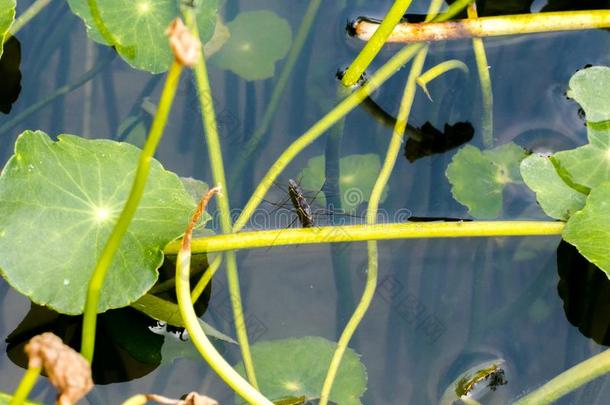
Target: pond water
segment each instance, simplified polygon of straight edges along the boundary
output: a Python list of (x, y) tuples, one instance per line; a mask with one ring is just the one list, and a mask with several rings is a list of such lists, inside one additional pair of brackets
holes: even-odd
[[(363, 404), (437, 404), (445, 389), (463, 371), (486, 360), (505, 359), (507, 383), (482, 403), (506, 403), (575, 364), (603, 350), (610, 340), (585, 337), (564, 310), (565, 284), (561, 290), (559, 268), (586, 267), (580, 262), (566, 259), (574, 254), (566, 247), (558, 267), (558, 237), (435, 239), (380, 242), (380, 274), (378, 291), (350, 346), (360, 354), (369, 374)], [(49, 134), (71, 133), (90, 138), (118, 138), (119, 129), (131, 115), (143, 113), (142, 106), (157, 103), (164, 78), (132, 69), (110, 49), (88, 41), (82, 21), (70, 13), (65, 2), (54, 2), (16, 36), (20, 45), (22, 91), (9, 114), (0, 114), (1, 164), (11, 156), (16, 136), (26, 129), (40, 129)], [(595, 30), (485, 39), (494, 97), (494, 125), (496, 145), (514, 141), (525, 148), (559, 150), (586, 143), (586, 130), (577, 104), (564, 96), (570, 76), (585, 65), (609, 65), (609, 31)], [(264, 248), (237, 253), (246, 317), (253, 342), (292, 337), (319, 336), (336, 341), (363, 288), (366, 268), (366, 243)], [(345, 34), (345, 22), (360, 15), (382, 17), (393, 1), (323, 2), (268, 131), (242, 176), (229, 185), (232, 208), (242, 207), (260, 179), (282, 151), (336, 103), (336, 72), (349, 64), (363, 44)], [(454, 57), (468, 64), (470, 75), (453, 71), (428, 85), (433, 102), (422, 92), (417, 93), (409, 122), (418, 127), (428, 122), (441, 130), (446, 123), (467, 122), (474, 128), (473, 145), (481, 146), (481, 98), (470, 39), (431, 45), (426, 67)], [(114, 404), (140, 392), (157, 392), (173, 398), (195, 389), (228, 404), (235, 400), (232, 391), (182, 343), (183, 357), (141, 371), (127, 360), (109, 365), (114, 376), (138, 376), (130, 381), (98, 386), (86, 399), (92, 404)], [(401, 155), (394, 170), (382, 208), (391, 216), (406, 209), (416, 217), (445, 217), (469, 219), (468, 210), (453, 199), (445, 171), (457, 149), (409, 160)], [(229, 177), (246, 142), (259, 125), (283, 64), (278, 62), (274, 78), (249, 82), (230, 72), (210, 65), (210, 78), (219, 119), (223, 153)], [(192, 77), (184, 75), (157, 158), (171, 171), (212, 182)], [(375, 153), (383, 159), (392, 130), (362, 106), (347, 116), (340, 145), (342, 156)], [(29, 301), (0, 280), (0, 334), (3, 338), (0, 359), (0, 391), (13, 392), (24, 372), (6, 355), (7, 339), (31, 309)], [(269, 9), (288, 21), (294, 36), (309, 2), (227, 0), (222, 9), (223, 20), (230, 21), (243, 11)], [(233, 336), (225, 275), (218, 275), (204, 320)], [(520, 189), (509, 189), (503, 219), (546, 219), (533, 197)], [(395, 116), (408, 70), (404, 68), (372, 95), (373, 102), (391, 115)], [(603, 404), (610, 398), (610, 383), (602, 378), (561, 399), (560, 403)], [(336, 139), (323, 136), (291, 163), (281, 181), (298, 177), (310, 159), (324, 154)], [(75, 82), (92, 69), (97, 69), (93, 78), (21, 119), (28, 108), (62, 87)], [(31, 398), (51, 404), (55, 392), (45, 381), (37, 385)], [(383, 50), (369, 72), (374, 71), (401, 47), (393, 45)], [(267, 210), (266, 222), (250, 227), (281, 227), (274, 212)], [(240, 361), (237, 346), (227, 346), (225, 353), (233, 363)], [(409, 12), (425, 13), (427, 2), (415, 1)], [(551, 6), (568, 9), (571, 2), (551, 2)], [(608, 8), (608, 2), (591, 2), (591, 8)], [(18, 15), (32, 2), (19, 1)], [(268, 198), (275, 201), (286, 198), (276, 191)], [(534, 1), (531, 9), (538, 11), (546, 2)]]

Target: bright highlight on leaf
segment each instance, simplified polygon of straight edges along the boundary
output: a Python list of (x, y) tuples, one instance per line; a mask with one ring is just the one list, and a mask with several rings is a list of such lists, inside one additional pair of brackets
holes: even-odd
[[(99, 255), (130, 192), (140, 150), (132, 145), (106, 140), (89, 140), (70, 135), (60, 135), (55, 142), (42, 132), (26, 131), (18, 137), (14, 154), (0, 175), (0, 228), (4, 233), (0, 240), (0, 271), (11, 285), (36, 303), (50, 307), (61, 313), (72, 314), (82, 313), (88, 282)], [(195, 204), (176, 175), (163, 169), (159, 162), (153, 160), (150, 176), (140, 205), (112, 264), (101, 294), (100, 311), (126, 306), (141, 297), (157, 280), (157, 270), (163, 259), (162, 248), (170, 241), (181, 235)]]
[(276, 62), (284, 58), (289, 50), (292, 42), (292, 34), (290, 26), (287, 21), (271, 11), (265, 10), (245, 12), (240, 14), (232, 21), (226, 24), (230, 33), (230, 37), (224, 45), (214, 56), (210, 61), (220, 68), (230, 70), (246, 80), (260, 80), (269, 78), (274, 75)]
[(0, 57), (2, 56), (3, 50), (3, 45), (6, 38), (9, 30), (14, 20), (15, 14), (16, 0), (0, 0)]
[[(290, 398), (304, 396), (306, 401), (315, 400), (319, 397), (325, 375), (333, 353), (336, 347), (336, 343), (319, 337), (304, 337), (299, 338), (270, 341), (257, 343), (252, 346), (252, 355), (256, 370), (257, 380), (262, 393), (269, 399)], [(357, 405), (362, 404), (360, 398), (366, 389), (367, 379), (366, 370), (359, 357), (354, 351), (348, 348), (344, 356), (330, 395), (330, 401), (340, 405)], [(245, 374), (242, 362), (235, 367), (241, 375)], [(236, 398), (235, 404), (242, 404), (241, 398)]]

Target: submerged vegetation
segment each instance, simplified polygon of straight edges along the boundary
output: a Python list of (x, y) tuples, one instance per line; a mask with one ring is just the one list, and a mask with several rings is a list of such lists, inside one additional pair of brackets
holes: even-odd
[[(450, 31), (452, 19), (466, 12), (468, 18), (459, 22), (482, 29), (471, 33), (484, 109), (481, 121), (483, 147), (462, 144), (473, 138), (473, 128), (459, 122), (440, 131), (428, 124), (417, 128), (408, 122), (418, 86), (432, 99), (426, 84), (454, 69), (470, 75), (465, 63), (451, 58), (425, 70), (430, 44), (419, 40), (399, 50), (372, 74), (363, 75), (384, 45), (410, 25), (401, 21), (411, 2), (396, 0), (381, 23), (367, 28), (367, 43), (338, 82), (336, 105), (281, 153), (259, 182), (237, 218), (232, 218), (228, 195), (235, 188), (226, 182), (244, 174), (244, 164), (224, 165), (213, 94), (214, 84), (209, 82), (206, 60), (249, 81), (273, 77), (277, 60), (287, 59), (260, 126), (240, 155), (249, 159), (264, 135), (321, 3), (312, 0), (294, 41), (288, 22), (269, 10), (243, 12), (226, 24), (219, 17), (217, 0), (137, 2), (129, 1), (68, 0), (71, 11), (83, 20), (90, 39), (113, 48), (132, 68), (166, 75), (158, 106), (148, 109), (153, 118), (144, 141), (145, 117), (132, 118), (125, 133), (137, 128), (142, 145), (63, 134), (52, 137), (39, 130), (21, 133), (0, 177), (0, 272), (11, 286), (39, 306), (45, 306), (63, 315), (81, 316), (80, 360), (94, 367), (99, 345), (99, 323), (107, 310), (121, 308), (138, 311), (162, 322), (156, 332), (169, 336), (173, 327), (185, 327), (194, 347), (216, 373), (235, 391), (236, 403), (269, 404), (335, 403), (341, 405), (360, 404), (367, 387), (366, 361), (348, 346), (368, 310), (379, 282), (378, 240), (417, 238), (444, 238), (560, 235), (610, 279), (610, 67), (594, 66), (577, 71), (570, 80), (567, 96), (579, 104), (585, 113), (589, 144), (572, 149), (543, 155), (512, 142), (497, 145), (493, 131), (492, 90), (482, 36), (497, 32), (494, 22), (503, 24), (503, 35), (564, 29), (610, 27), (610, 10), (580, 11), (574, 25), (557, 27), (541, 12), (523, 28), (523, 15), (481, 19), (470, 0), (458, 0), (441, 12), (443, 1), (431, 0), (423, 27)], [(360, 299), (335, 343), (320, 337), (294, 337), (250, 345), (235, 250), (308, 243), (329, 244), (367, 240), (366, 282)], [(341, 156), (336, 149), (310, 159), (300, 173), (301, 186), (316, 190), (324, 203), (353, 216), (366, 204), (365, 224), (254, 231), (242, 231), (285, 168), (309, 145), (330, 130), (332, 140), (340, 142), (345, 116), (362, 103), (371, 103), (370, 95), (411, 61), (396, 117), (380, 116), (393, 127), (384, 158), (374, 153)], [(445, 171), (455, 200), (467, 207), (474, 221), (409, 222), (410, 214), (394, 221), (379, 221), (379, 207), (393, 190), (387, 185), (401, 154), (410, 160), (460, 147)], [(166, 127), (180, 79), (191, 67), (195, 82), (213, 188), (198, 180), (181, 178), (163, 167), (154, 157)], [(547, 404), (610, 370), (610, 352), (606, 351), (568, 370), (532, 392), (509, 400), (521, 404)], [(462, 373), (441, 398), (441, 403), (476, 403), (481, 386), (500, 391), (511, 377), (505, 374), (503, 359), (477, 365)], [(223, 262), (226, 267), (236, 341), (201, 321), (196, 306), (207, 306), (206, 290)], [(549, 221), (504, 220), (508, 187), (532, 192)], [(24, 403), (44, 365), (30, 360), (27, 371), (17, 391), (0, 395), (0, 403)], [(157, 340), (139, 344), (118, 343), (144, 363), (158, 364), (161, 343)], [(15, 32), (15, 0), (0, 0), (0, 45)], [(218, 349), (223, 344), (238, 344), (242, 360), (233, 367)], [(197, 403), (192, 393), (190, 399), (172, 400), (141, 394), (125, 400), (125, 404), (141, 404), (151, 400)], [(211, 217), (205, 209), (213, 199), (216, 203), (220, 235), (206, 228)], [(28, 21), (48, 2), (35, 2), (27, 16)], [(158, 273), (162, 265), (176, 271), (161, 281)], [(12, 127), (10, 122), (0, 126), (0, 132)], [(410, 137), (403, 153), (404, 136)]]

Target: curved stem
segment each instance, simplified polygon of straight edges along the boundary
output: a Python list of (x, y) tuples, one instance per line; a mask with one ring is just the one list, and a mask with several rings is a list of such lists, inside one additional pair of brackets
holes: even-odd
[(525, 396), (513, 403), (513, 405), (544, 405), (555, 401), (570, 392), (578, 388), (596, 378), (610, 372), (610, 350), (606, 350), (576, 365), (560, 374), (533, 392)]
[(222, 255), (217, 255), (212, 262), (208, 267), (198, 282), (193, 289), (191, 293), (191, 299), (194, 304), (199, 298), (219, 268), (222, 262)]
[(41, 367), (29, 367), (23, 377), (9, 404), (10, 405), (20, 405), (24, 404), (30, 392), (34, 386), (38, 377), (41, 372)]
[(360, 79), (365, 71), (386, 42), (388, 38), (405, 13), (412, 0), (396, 0), (393, 4), (380, 25), (364, 47), (350, 65), (342, 79), (343, 86), (350, 87), (356, 84)]
[[(475, 221), (471, 222), (417, 222), (395, 223), (381, 223), (373, 225), (356, 225), (285, 229), (279, 229), (264, 231), (245, 232), (194, 239), (192, 243), (193, 253), (216, 252), (238, 249), (266, 248), (272, 246), (282, 246), (304, 244), (315, 244), (364, 241), (371, 240), (384, 240), (426, 238), (490, 237), (529, 236), (539, 236), (560, 235), (566, 223), (554, 221)], [(172, 242), (165, 246), (164, 252), (168, 254), (176, 254), (179, 250), (179, 243)]]
[[(367, 224), (372, 225), (376, 224), (379, 204), (383, 191), (386, 186), (400, 152), (408, 117), (416, 91), (416, 79), (420, 76), (427, 53), (427, 45), (418, 53), (413, 62), (406, 84), (392, 136), (382, 168), (371, 193), (367, 210)], [(361, 299), (340, 337), (323, 385), (320, 398), (320, 405), (327, 405), (331, 390), (344, 354), (353, 335), (368, 309), (375, 293), (378, 271), (378, 250), (376, 241), (369, 241), (367, 245), (368, 251), (368, 263), (367, 278)]]
[[(199, 61), (194, 68), (199, 100), (201, 108), (201, 112), (210, 163), (215, 184), (219, 185), (224, 191), (218, 198), (218, 208), (220, 212), (220, 221), (221, 229), (224, 234), (231, 233), (232, 229), (229, 200), (221, 148), (219, 139), (211, 90), (204, 56), (202, 51)], [(250, 382), (254, 387), (258, 388), (248, 338), (245, 320), (243, 314), (237, 264), (234, 252), (229, 251), (225, 253), (228, 287), (230, 294), (237, 337), (241, 351), (246, 373)], [(198, 28), (191, 9), (186, 8), (186, 19), (195, 36), (199, 37)]]
[[(483, 41), (481, 38), (472, 38), (473, 47), (478, 73), (482, 96), (483, 106), (482, 128), (483, 142), (484, 146), (489, 149), (493, 147), (494, 143), (493, 124), (493, 95), (488, 62)], [(468, 16), (471, 20), (478, 18), (476, 6), (473, 2), (467, 8)]]
[(150, 164), (162, 135), (176, 91), (182, 69), (181, 65), (174, 61), (168, 73), (157, 111), (154, 119), (145, 145), (140, 155), (138, 165), (130, 194), (118, 220), (101, 253), (88, 285), (84, 314), (81, 350), (82, 355), (91, 363), (93, 358), (95, 340), (96, 320), (100, 294), (107, 272), (126, 232), (140, 202), (148, 177), (150, 169)]
[(404, 48), (384, 65), (361, 87), (348, 96), (288, 147), (273, 164), (259, 184), (233, 226), (233, 232), (237, 232), (244, 227), (258, 206), (262, 201), (266, 193), (273, 184), (276, 178), (297, 154), (320, 136), (340, 119), (356, 107), (386, 80), (402, 67), (405, 63), (411, 59), (423, 45), (415, 44)]
[(321, 0), (311, 0), (302, 21), (292, 46), (278, 78), (278, 80), (272, 92), (269, 103), (266, 108), (260, 123), (251, 137), (240, 152), (240, 155), (236, 161), (232, 171), (230, 182), (234, 188), (236, 184), (236, 181), (241, 175), (252, 154), (256, 151), (261, 139), (268, 129), (272, 119), (276, 111), (291, 74), (311, 29), (314, 20), (317, 14)]
[(26, 24), (46, 7), (50, 2), (50, 0), (37, 0), (17, 18), (11, 26), (8, 35), (6, 39), (17, 34)]

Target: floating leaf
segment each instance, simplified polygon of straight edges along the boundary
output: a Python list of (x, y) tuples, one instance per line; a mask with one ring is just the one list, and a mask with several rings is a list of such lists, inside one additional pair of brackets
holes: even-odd
[[(277, 399), (281, 398), (305, 396), (308, 400), (319, 398), (325, 376), (337, 343), (318, 337), (303, 337), (303, 338), (279, 340), (257, 343), (252, 348), (253, 361), (256, 366), (257, 379), (262, 393), (268, 398)], [(360, 398), (366, 389), (367, 377), (366, 371), (357, 354), (352, 350), (347, 348), (336, 377), (329, 399), (339, 405), (350, 405), (361, 404)], [(243, 364), (241, 363), (235, 367), (240, 374), (245, 375)], [(237, 397), (235, 403), (242, 403), (241, 398)]]
[[(342, 211), (350, 214), (354, 214), (359, 205), (369, 200), (374, 184), (381, 168), (381, 162), (379, 156), (375, 154), (356, 154), (346, 156), (340, 159), (340, 167), (339, 190), (341, 199)], [(326, 177), (325, 172), (325, 159), (324, 155), (320, 155), (309, 160), (307, 166), (299, 175), (299, 181), (302, 188), (316, 192), (316, 199), (322, 205), (326, 205), (326, 198), (324, 194), (321, 190), (325, 182)], [(382, 194), (381, 203), (385, 200), (388, 190), (387, 185)]]
[[(120, 55), (133, 67), (155, 73), (163, 72), (168, 69), (173, 59), (165, 32), (171, 21), (180, 15), (179, 1), (175, 0), (96, 0), (103, 25), (107, 31), (104, 36), (99, 31), (97, 25), (92, 17), (87, 0), (67, 0), (72, 11), (84, 20), (90, 37), (97, 42), (104, 44), (115, 46)], [(197, 21), (202, 44), (210, 39), (214, 31), (218, 5), (218, 0), (200, 0), (195, 2), (197, 9)]]
[(589, 144), (570, 150), (556, 153), (554, 157), (562, 168), (566, 171), (570, 181), (574, 183), (588, 188), (592, 188), (603, 182), (610, 180), (610, 127), (589, 125), (588, 132)]
[(3, 50), (3, 45), (7, 37), (10, 28), (14, 20), (15, 14), (16, 0), (0, 0), (0, 57), (2, 56)]
[(506, 185), (521, 182), (521, 177), (519, 173), (519, 164), (526, 154), (522, 148), (513, 143), (508, 143), (490, 150), (482, 151), (471, 145), (466, 146), (456, 153), (446, 171), (446, 175), (452, 186), (452, 194), (457, 201), (468, 207), (471, 215), (476, 218), (485, 219), (496, 218), (501, 212), (503, 205), (503, 191)]
[(227, 24), (231, 37), (211, 60), (219, 68), (229, 70), (247, 80), (258, 80), (270, 78), (275, 74), (275, 62), (285, 57), (291, 45), (292, 35), (290, 26), (287, 21), (271, 11), (265, 10), (245, 12), (240, 14), (232, 21)]
[[(0, 178), (0, 271), (12, 286), (36, 303), (47, 305), (61, 313), (77, 314), (83, 311), (87, 285), (100, 253), (123, 207), (131, 188), (138, 159), (141, 151), (132, 145), (106, 140), (86, 140), (73, 135), (60, 135), (55, 143), (43, 132), (25, 131), (17, 140), (14, 154), (5, 167)], [(131, 224), (111, 265), (100, 298), (99, 311), (125, 306), (141, 297), (157, 280), (157, 269), (163, 261), (162, 247), (182, 233), (195, 204), (176, 175), (163, 169), (160, 163), (153, 159), (145, 192)]]
[(610, 277), (610, 182), (606, 182), (593, 189), (592, 189), (586, 201), (585, 207), (571, 216), (564, 229), (562, 235), (565, 240), (576, 247), (580, 253), (590, 261), (601, 269)]
[(541, 207), (547, 215), (555, 219), (566, 220), (575, 212), (583, 208), (585, 203), (586, 195), (568, 186), (560, 176), (553, 164), (550, 157), (537, 154), (533, 154), (522, 161), (520, 166), (521, 174), (526, 185), (536, 193), (536, 197)]
[(580, 70), (573, 75), (570, 80), (567, 96), (578, 102), (585, 112), (587, 121), (592, 122), (598, 122), (610, 120), (610, 97), (607, 96), (610, 94), (610, 67), (602, 66), (595, 66)]

